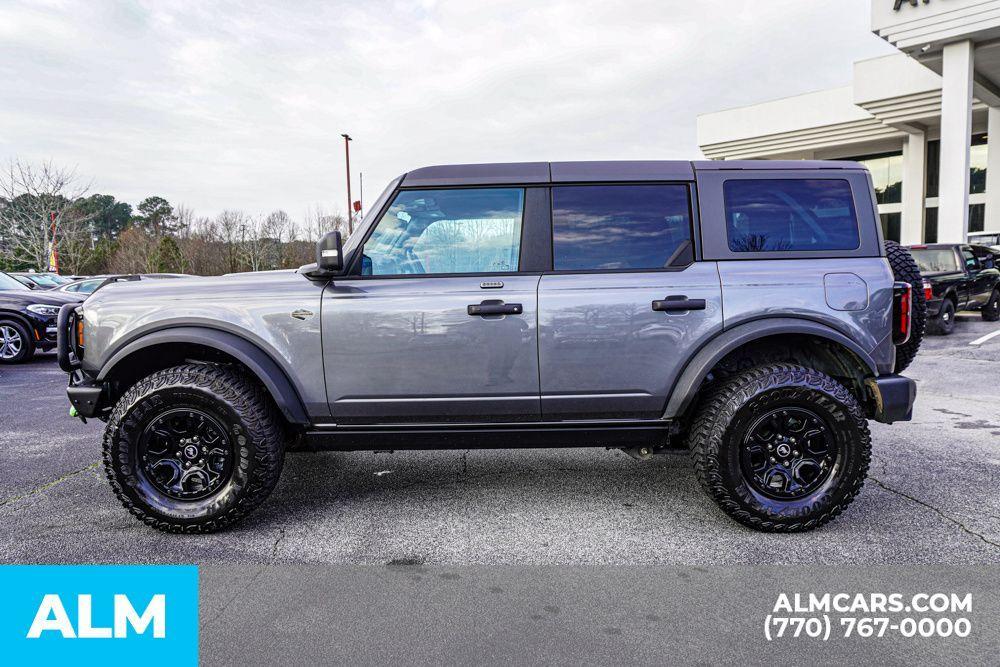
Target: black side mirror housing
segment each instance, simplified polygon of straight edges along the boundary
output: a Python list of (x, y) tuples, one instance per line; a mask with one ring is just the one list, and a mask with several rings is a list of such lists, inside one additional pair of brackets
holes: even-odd
[(342, 270), (343, 266), (343, 250), (341, 233), (338, 231), (331, 231), (326, 234), (317, 242), (316, 253), (316, 259), (317, 267), (320, 271), (332, 273), (336, 273)]

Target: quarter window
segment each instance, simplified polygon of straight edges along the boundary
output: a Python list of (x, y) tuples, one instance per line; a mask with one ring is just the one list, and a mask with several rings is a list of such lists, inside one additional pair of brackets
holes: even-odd
[(483, 188), (477, 189), (427, 190), (400, 191), (364, 246), (362, 273), (366, 275), (389, 275), (514, 272), (518, 270), (523, 212), (524, 191), (518, 188)]
[(734, 252), (760, 252), (850, 250), (858, 249), (860, 242), (856, 211), (849, 182), (845, 180), (827, 179), (735, 179), (724, 182), (725, 208), (729, 249)]
[(693, 259), (688, 191), (685, 185), (616, 185), (612, 186), (562, 186), (553, 188), (552, 198), (553, 240), (553, 266), (555, 270), (621, 270), (658, 269), (689, 264)]

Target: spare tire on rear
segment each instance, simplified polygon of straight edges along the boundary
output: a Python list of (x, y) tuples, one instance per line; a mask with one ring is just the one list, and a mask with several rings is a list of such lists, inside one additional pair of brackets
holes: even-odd
[(900, 373), (908, 367), (917, 354), (925, 332), (927, 316), (927, 310), (923, 287), (923, 281), (919, 268), (908, 250), (894, 241), (886, 240), (884, 244), (887, 258), (891, 267), (895, 280), (909, 283), (912, 287), (912, 311), (911, 334), (907, 342), (897, 346), (896, 351), (895, 372)]

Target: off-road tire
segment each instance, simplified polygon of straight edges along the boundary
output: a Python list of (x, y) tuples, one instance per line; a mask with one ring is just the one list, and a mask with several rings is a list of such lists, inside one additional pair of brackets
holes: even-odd
[[(209, 364), (186, 364), (153, 373), (132, 386), (116, 405), (108, 421), (103, 444), (104, 467), (115, 495), (136, 518), (161, 531), (177, 533), (206, 533), (216, 531), (234, 523), (262, 504), (277, 484), (283, 463), (284, 441), (280, 418), (272, 400), (256, 381), (237, 369)], [(166, 412), (188, 407), (210, 414), (224, 427), (231, 444), (233, 463), (229, 479), (214, 493), (198, 501), (176, 500), (153, 489), (140, 468), (136, 453), (140, 437), (147, 425)]]
[[(753, 367), (722, 382), (702, 398), (691, 425), (688, 443), (697, 479), (708, 494), (731, 518), (753, 529), (769, 532), (799, 532), (815, 529), (839, 515), (860, 491), (866, 477), (871, 458), (871, 441), (866, 418), (856, 399), (847, 388), (823, 373), (800, 366), (784, 363)], [(764, 497), (750, 486), (741, 469), (740, 456), (743, 435), (758, 416), (787, 405), (806, 405), (827, 424), (838, 452), (834, 468), (815, 491), (794, 500), (782, 501)]]
[(1000, 288), (995, 288), (986, 304), (982, 307), (981, 316), (984, 321), (994, 322), (1000, 320)]
[(927, 321), (927, 307), (923, 287), (923, 280), (918, 266), (907, 249), (890, 240), (886, 240), (884, 244), (887, 258), (893, 273), (895, 280), (909, 283), (912, 288), (912, 308), (911, 335), (907, 342), (896, 346), (895, 372), (899, 373), (906, 369), (916, 356), (925, 333)]
[(928, 325), (928, 329), (931, 334), (938, 335), (949, 335), (953, 333), (955, 325), (956, 308), (954, 304), (951, 300), (946, 298), (942, 303), (940, 310), (937, 316), (929, 320)]
[[(14, 331), (21, 341), (21, 346), (18, 353), (8, 358), (4, 358), (0, 355), (0, 364), (15, 364), (25, 362), (33, 356), (35, 349), (35, 342), (31, 333), (20, 321), (13, 319), (0, 319), (0, 327), (8, 327)], [(4, 344), (0, 339), (0, 347)]]

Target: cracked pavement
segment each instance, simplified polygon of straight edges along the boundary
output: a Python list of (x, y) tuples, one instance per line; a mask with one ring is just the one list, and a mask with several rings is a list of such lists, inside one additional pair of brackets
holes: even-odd
[[(380, 564), (696, 564), (979, 564), (1000, 562), (1000, 337), (975, 348), (967, 344), (998, 326), (964, 314), (953, 337), (929, 337), (908, 374), (920, 383), (915, 421), (888, 426), (872, 423), (874, 451), (870, 477), (858, 499), (839, 519), (815, 532), (793, 535), (760, 535), (729, 520), (701, 493), (683, 452), (666, 453), (645, 464), (605, 449), (446, 451), (379, 453), (289, 453), (278, 489), (261, 509), (227, 532), (204, 536), (163, 535), (135, 521), (112, 496), (99, 463), (102, 422), (83, 424), (68, 416), (64, 377), (49, 354), (24, 365), (0, 368), (0, 562), (270, 564), (299, 563)], [(221, 614), (229, 604), (220, 599), (220, 608), (205, 615)]]

